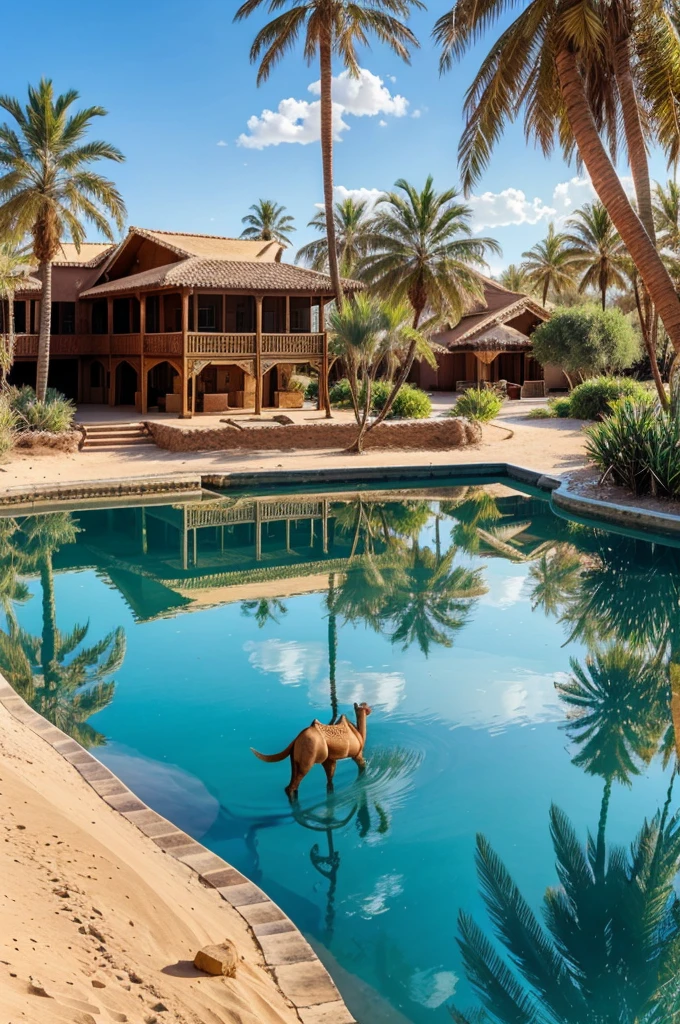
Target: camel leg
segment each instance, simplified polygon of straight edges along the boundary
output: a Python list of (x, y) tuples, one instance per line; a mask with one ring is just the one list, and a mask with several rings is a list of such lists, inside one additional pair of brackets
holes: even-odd
[(296, 761), (291, 756), (291, 780), (285, 791), (290, 800), (297, 799), (297, 793), (300, 783), (307, 773), (308, 769), (304, 768)]
[(359, 770), (360, 775), (364, 773), (366, 768), (366, 762), (363, 755), (359, 754), (353, 759), (357, 766)]
[(334, 787), (333, 782), (334, 776), (336, 769), (337, 763), (335, 760), (327, 759), (323, 764), (327, 779), (327, 791), (332, 792)]

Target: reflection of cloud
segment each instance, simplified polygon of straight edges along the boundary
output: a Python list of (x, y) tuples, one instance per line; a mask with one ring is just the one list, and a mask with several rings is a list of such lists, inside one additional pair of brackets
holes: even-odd
[(458, 977), (454, 972), (432, 969), (417, 971), (411, 977), (409, 989), (412, 1000), (429, 1009), (436, 1009), (454, 995), (458, 981)]
[(249, 653), (249, 662), (262, 672), (279, 674), (281, 683), (297, 686), (306, 681), (311, 686), (316, 678), (324, 658), (324, 647), (317, 643), (304, 644), (296, 641), (283, 641), (276, 638), (263, 641), (249, 641), (244, 644), (244, 650)]
[[(390, 909), (388, 901), (397, 897), (403, 893), (403, 876), (398, 874), (388, 874), (377, 879), (372, 893), (362, 899), (358, 912), (361, 916), (367, 919), (381, 915)], [(349, 911), (348, 916), (352, 916), (353, 911)]]
[(480, 604), (502, 609), (508, 608), (522, 600), (522, 593), (525, 582), (525, 575), (520, 576), (507, 576), (500, 579), (490, 578), (486, 580), (488, 591), (479, 598)]
[(460, 686), (456, 691), (455, 704), (449, 716), (455, 724), (472, 728), (483, 728), (492, 733), (502, 732), (507, 727), (558, 721), (563, 719), (563, 712), (555, 688), (555, 682), (568, 677), (563, 673), (557, 672), (542, 674), (518, 668), (516, 678), (500, 677), (488, 679), (477, 687)]
[[(389, 712), (393, 711), (405, 696), (405, 677), (398, 672), (357, 671), (349, 662), (339, 662), (336, 671), (336, 686), (339, 703), (348, 705), (365, 701), (373, 707), (380, 706)], [(327, 675), (310, 690), (310, 698), (315, 705), (327, 704), (330, 683)]]

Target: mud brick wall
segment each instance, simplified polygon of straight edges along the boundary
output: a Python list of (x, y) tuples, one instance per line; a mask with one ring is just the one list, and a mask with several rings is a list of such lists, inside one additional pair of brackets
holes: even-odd
[[(354, 423), (337, 423), (330, 421), (273, 426), (237, 427), (227, 425), (216, 428), (183, 429), (166, 424), (151, 421), (146, 424), (156, 444), (160, 447), (171, 451), (182, 452), (229, 450), (244, 450), (248, 451), (341, 449), (349, 447), (356, 438), (357, 428)], [(481, 426), (459, 417), (400, 422), (384, 422), (365, 436), (365, 448), (400, 450), (445, 450), (476, 444), (481, 441)]]

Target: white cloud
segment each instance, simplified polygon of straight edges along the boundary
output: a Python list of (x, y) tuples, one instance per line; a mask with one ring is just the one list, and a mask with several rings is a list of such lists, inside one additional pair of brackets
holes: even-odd
[(216, 145), (219, 147), (225, 147), (229, 146), (227, 142), (223, 140), (219, 140)]
[(473, 226), (474, 230), (524, 224), (535, 224), (544, 219), (553, 217), (557, 211), (553, 207), (546, 205), (538, 196), (529, 201), (522, 190), (510, 187), (498, 193), (488, 192), (472, 196), (468, 202), (474, 213)]
[[(262, 149), (268, 146), (284, 143), (296, 143), (304, 145), (318, 141), (320, 137), (320, 102), (287, 98), (280, 102), (276, 111), (266, 109), (259, 115), (252, 115), (247, 121), (248, 133), (242, 133), (237, 140), (238, 145), (248, 148)], [(341, 139), (343, 132), (349, 130), (349, 124), (344, 119), (345, 114), (357, 117), (383, 115), (402, 117), (407, 114), (408, 102), (402, 95), (392, 95), (380, 77), (365, 69), (360, 69), (358, 77), (354, 78), (346, 71), (333, 78), (333, 133), (336, 141)], [(308, 88), (313, 95), (320, 95), (320, 81), (315, 81)]]
[[(566, 219), (572, 215), (576, 209), (586, 203), (590, 203), (597, 199), (597, 195), (591, 181), (588, 176), (575, 176), (567, 181), (559, 183), (553, 191), (552, 201), (558, 215), (555, 222), (559, 225), (563, 224)], [(629, 198), (634, 196), (634, 184), (631, 176), (620, 176), (621, 182)]]
[(380, 127), (386, 127), (388, 122), (383, 119), (382, 119), (378, 122)]
[[(339, 704), (351, 708), (354, 703), (365, 701), (373, 708), (379, 707), (389, 713), (393, 712), (404, 698), (406, 690), (406, 681), (403, 673), (392, 671), (357, 671), (349, 662), (339, 662), (336, 668), (336, 688)], [(310, 698), (316, 707), (327, 705), (330, 685), (328, 675), (309, 688)]]
[(421, 117), (422, 113), (421, 109), (415, 108), (411, 114), (411, 117), (415, 119), (419, 119)]
[(454, 994), (459, 980), (455, 972), (432, 969), (415, 971), (411, 977), (409, 987), (411, 999), (429, 1009), (436, 1009)]
[[(370, 213), (380, 197), (384, 194), (382, 190), (375, 188), (370, 189), (365, 187), (352, 189), (349, 189), (342, 185), (334, 186), (334, 198), (335, 202), (342, 202), (350, 197), (356, 202), (365, 202), (367, 207), (367, 212)], [(321, 209), (323, 209), (323, 204), (316, 204)]]

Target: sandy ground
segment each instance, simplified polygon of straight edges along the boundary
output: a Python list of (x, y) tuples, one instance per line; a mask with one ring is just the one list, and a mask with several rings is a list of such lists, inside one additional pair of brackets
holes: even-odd
[[(0, 706), (0, 884), (0, 1024), (105, 1024), (112, 1021), (151, 1024), (284, 1024), (299, 1020), (275, 987), (240, 916), (213, 891), (206, 889), (189, 869), (161, 852), (152, 842), (102, 801), (60, 755)], [(193, 969), (192, 961), (198, 947), (232, 938), (243, 958), (234, 979), (206, 976)]]
[[(494, 423), (484, 427), (482, 444), (473, 447), (439, 452), (397, 452), (374, 450), (360, 456), (343, 454), (337, 450), (302, 452), (271, 451), (259, 453), (209, 452), (203, 453), (169, 453), (152, 445), (104, 452), (92, 450), (69, 455), (49, 453), (15, 454), (0, 467), (0, 488), (35, 483), (87, 481), (125, 476), (141, 476), (173, 472), (215, 472), (245, 469), (290, 469), (398, 465), (412, 465), (504, 461), (562, 476), (583, 466), (583, 436), (580, 422), (564, 420), (525, 420), (511, 408)], [(192, 420), (192, 426), (208, 425), (208, 417)], [(310, 419), (318, 413), (308, 413)]]

